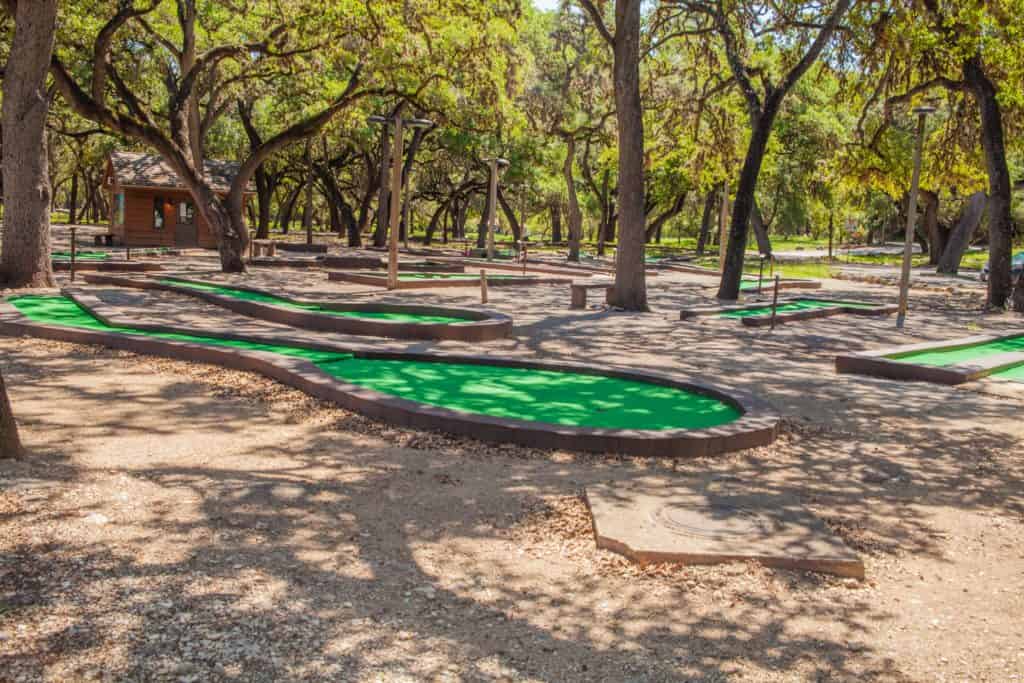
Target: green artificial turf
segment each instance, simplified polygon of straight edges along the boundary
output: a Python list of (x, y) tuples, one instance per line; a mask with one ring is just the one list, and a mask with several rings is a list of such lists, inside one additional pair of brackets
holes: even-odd
[(289, 346), (225, 340), (197, 335), (157, 333), (105, 325), (68, 297), (25, 295), (7, 299), (29, 319), (39, 322), (213, 345), (271, 352), (310, 360), (327, 373), (342, 380), (400, 398), (471, 413), (572, 426), (649, 430), (710, 428), (731, 422), (742, 416), (739, 410), (721, 401), (692, 392), (636, 381), (576, 373), (456, 363), (355, 358), (352, 354), (309, 350)]
[(1020, 382), (1024, 382), (1024, 363), (1001, 371), (993, 374), (992, 377)]
[(185, 334), (150, 332), (124, 327), (110, 326), (97, 319), (89, 312), (68, 297), (23, 295), (8, 298), (8, 302), (15, 306), (25, 317), (37, 322), (152, 337), (211, 345), (272, 352), (317, 362), (336, 360), (347, 355), (334, 352), (317, 351), (295, 347), (272, 345), (253, 342), (220, 339), (212, 337)]
[[(741, 283), (740, 288), (741, 291), (756, 291), (758, 288), (758, 283), (757, 279), (750, 280), (745, 278)], [(765, 278), (762, 282), (761, 287), (762, 291), (769, 292), (774, 289), (774, 279)], [(788, 281), (784, 280), (779, 285), (785, 284)]]
[(381, 320), (394, 322), (411, 323), (455, 324), (467, 322), (471, 319), (448, 316), (423, 315), (406, 313), (362, 311), (341, 311), (328, 309), (312, 303), (296, 303), (268, 294), (212, 284), (181, 280), (174, 278), (159, 279), (161, 283), (214, 293), (238, 299), (281, 306), (298, 310), (304, 310), (320, 314), (361, 319)]
[[(843, 302), (809, 299), (805, 299), (797, 301), (780, 303), (776, 309), (777, 313), (787, 313), (804, 310), (842, 307), (865, 308), (873, 308), (874, 305), (861, 302)], [(730, 311), (719, 314), (719, 317), (730, 318), (742, 318), (767, 315), (771, 315), (771, 305), (760, 307)]]
[[(107, 252), (85, 251), (76, 251), (75, 256), (76, 260), (106, 260), (110, 258), (110, 254)], [(64, 260), (71, 261), (71, 251), (51, 251), (51, 259), (60, 261)]]
[(888, 355), (888, 359), (904, 361), (920, 365), (935, 366), (948, 366), (971, 361), (1002, 353), (1013, 352), (1024, 352), (1024, 335), (1001, 340), (959, 347), (950, 347), (900, 354)]

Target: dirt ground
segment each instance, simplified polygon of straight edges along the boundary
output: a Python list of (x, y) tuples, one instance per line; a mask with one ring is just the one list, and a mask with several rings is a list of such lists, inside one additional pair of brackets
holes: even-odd
[[(706, 278), (654, 277), (651, 314), (630, 315), (599, 310), (569, 311), (567, 287), (493, 288), (490, 307), (516, 316), (515, 337), (470, 350), (650, 368), (756, 391), (786, 416), (786, 433), (773, 447), (680, 463), (532, 450), (391, 428), (316, 401), (258, 376), (64, 343), (0, 337), (0, 361), (30, 455), (21, 461), (0, 463), (0, 680), (680, 681), (1024, 681), (1024, 473), (1022, 400), (976, 390), (835, 375), (831, 362), (836, 352), (1024, 327), (1016, 316), (980, 316), (975, 289), (917, 288), (908, 333), (897, 334), (892, 320), (829, 319), (785, 326), (774, 333), (716, 321), (683, 324), (674, 314), (681, 306), (707, 302)], [(636, 568), (616, 555), (596, 550), (581, 490), (590, 483), (643, 481), (649, 485), (695, 486), (709, 478), (727, 479), (781, 502), (811, 508), (864, 557), (866, 582), (747, 565)], [(295, 293), (473, 305), (473, 289), (414, 291), (395, 296), (335, 287), (313, 273), (259, 271), (251, 281)], [(198, 328), (231, 315), (186, 297), (97, 289), (137, 320), (158, 318)], [(833, 280), (827, 293), (883, 301), (893, 292), (868, 284)], [(460, 349), (459, 344), (416, 344), (416, 348)]]

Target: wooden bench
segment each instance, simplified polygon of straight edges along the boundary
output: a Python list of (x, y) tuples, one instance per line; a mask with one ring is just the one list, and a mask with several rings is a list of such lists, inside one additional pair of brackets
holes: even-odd
[(272, 240), (253, 240), (253, 246), (252, 257), (257, 258), (263, 256), (272, 257), (276, 257), (276, 242)]
[(606, 292), (606, 303), (611, 296), (614, 285), (614, 282), (610, 280), (602, 281), (589, 281), (573, 282), (570, 287), (571, 293), (571, 309), (585, 309), (587, 306), (587, 291), (591, 289), (604, 289)]

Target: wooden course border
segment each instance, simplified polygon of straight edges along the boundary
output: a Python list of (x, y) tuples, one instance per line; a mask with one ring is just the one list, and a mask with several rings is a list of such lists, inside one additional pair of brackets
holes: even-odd
[[(446, 260), (460, 263), (464, 270), (468, 269), (472, 272), (479, 269), (505, 271), (522, 274), (524, 270), (523, 263), (489, 262), (485, 260), (443, 257)], [(533, 263), (528, 261), (525, 268), (527, 273), (540, 273), (554, 275), (562, 275), (570, 277), (589, 277), (600, 274), (594, 271), (547, 265), (541, 262)]]
[(323, 258), (318, 256), (312, 257), (256, 257), (249, 261), (250, 266), (265, 268), (319, 268), (323, 267)]
[[(75, 272), (91, 271), (96, 272), (147, 272), (162, 271), (164, 267), (160, 264), (140, 261), (97, 261), (75, 260)], [(59, 260), (52, 263), (53, 270), (60, 272), (70, 271), (70, 260)]]
[[(398, 290), (461, 287), (480, 287), (480, 281), (479, 274), (474, 277), (403, 280), (399, 279)], [(387, 287), (387, 275), (383, 273), (359, 273), (343, 271), (328, 271), (328, 281), (339, 281), (381, 287)], [(527, 275), (514, 278), (488, 278), (487, 287), (524, 285), (528, 286), (543, 284), (565, 284), (573, 282), (570, 277), (540, 277)]]
[[(777, 312), (775, 319), (777, 324), (824, 318), (839, 315), (852, 315), (874, 317), (890, 315), (898, 310), (898, 306), (881, 304), (866, 308), (842, 304), (854, 304), (867, 303), (816, 297), (797, 296), (778, 299), (778, 306), (809, 300), (836, 303), (834, 307), (808, 309), (788, 312)], [(702, 306), (684, 309), (680, 312), (680, 319), (685, 321), (700, 317), (713, 316), (732, 312), (770, 307), (769, 303), (759, 302), (739, 304)], [(740, 318), (743, 325), (755, 327), (763, 327), (771, 324), (771, 313), (765, 315), (751, 316)]]
[(223, 286), (264, 295), (274, 296), (290, 303), (301, 305), (314, 304), (327, 310), (353, 312), (399, 313), (466, 318), (466, 323), (418, 323), (335, 316), (317, 312), (300, 310), (264, 302), (250, 301), (216, 293), (162, 282), (155, 279), (137, 279), (98, 275), (84, 275), (87, 283), (142, 289), (167, 291), (200, 299), (238, 313), (262, 320), (316, 331), (404, 339), (482, 342), (506, 338), (512, 333), (513, 321), (511, 317), (496, 312), (471, 309), (383, 303), (323, 303), (298, 300), (266, 290), (247, 286), (210, 282), (167, 274), (179, 280), (199, 284)]
[[(759, 399), (737, 390), (705, 385), (645, 371), (597, 368), (575, 363), (394, 351), (357, 350), (333, 345), (275, 339), (269, 343), (353, 354), (360, 358), (488, 365), (513, 368), (571, 372), (630, 380), (699, 393), (730, 404), (743, 414), (730, 424), (698, 430), (630, 430), (575, 427), (524, 420), (495, 417), (443, 408), (403, 399), (345, 382), (326, 373), (308, 360), (267, 352), (150, 337), (136, 334), (69, 327), (30, 321), (5, 299), (0, 301), (0, 334), (43, 338), (75, 343), (100, 345), (137, 353), (218, 365), (233, 369), (259, 373), (318, 398), (381, 421), (404, 427), (438, 431), (494, 442), (508, 442), (530, 447), (631, 455), (643, 457), (702, 457), (767, 445), (777, 438), (780, 418)], [(139, 330), (180, 333), (268, 343), (260, 339), (226, 330), (222, 333), (147, 325), (132, 325)], [(91, 312), (96, 297), (63, 289), (63, 293)]]
[(847, 374), (859, 374), (896, 380), (928, 382), (947, 385), (959, 385), (984, 379), (996, 372), (1024, 363), (1024, 352), (1009, 352), (990, 355), (972, 362), (943, 366), (920, 365), (891, 356), (938, 350), (953, 350), (969, 346), (999, 341), (1024, 335), (1024, 331), (1014, 333), (1003, 335), (981, 335), (936, 342), (927, 342), (886, 348), (874, 351), (839, 355), (834, 358), (837, 372)]
[[(822, 284), (819, 280), (805, 279), (780, 279), (779, 286), (780, 291), (785, 290), (817, 290), (822, 288)], [(741, 289), (741, 294), (751, 294), (770, 295), (774, 289), (774, 279), (763, 279), (760, 293), (755, 289)], [(712, 288), (717, 289), (718, 285), (709, 285), (708, 289)], [(756, 282), (756, 280), (745, 280), (742, 282)]]

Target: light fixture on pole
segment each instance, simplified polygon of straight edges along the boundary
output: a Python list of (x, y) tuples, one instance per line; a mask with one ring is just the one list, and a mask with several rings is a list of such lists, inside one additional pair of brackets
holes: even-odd
[(903, 329), (907, 315), (915, 227), (917, 220), (917, 201), (920, 181), (926, 120), (928, 115), (936, 111), (935, 106), (927, 105), (914, 108), (912, 112), (918, 116), (918, 122), (913, 163), (913, 171), (907, 210), (907, 220), (903, 258), (900, 283), (899, 302), (897, 325), (897, 329)]
[(483, 160), (489, 164), (489, 179), (490, 183), (487, 222), (487, 229), (486, 256), (488, 260), (492, 260), (495, 255), (494, 239), (498, 183), (498, 173), (509, 167), (510, 163), (507, 159), (499, 157)]
[[(394, 140), (392, 145), (389, 210), (389, 243), (387, 289), (392, 290), (398, 288), (398, 236), (401, 213), (402, 169), (404, 154), (404, 128), (427, 128), (434, 125), (432, 121), (420, 118), (403, 119), (402, 114), (403, 105), (399, 105), (393, 117), (373, 116), (367, 118), (368, 123), (379, 125), (392, 125), (394, 132)], [(382, 159), (382, 164), (387, 163), (388, 159)]]

